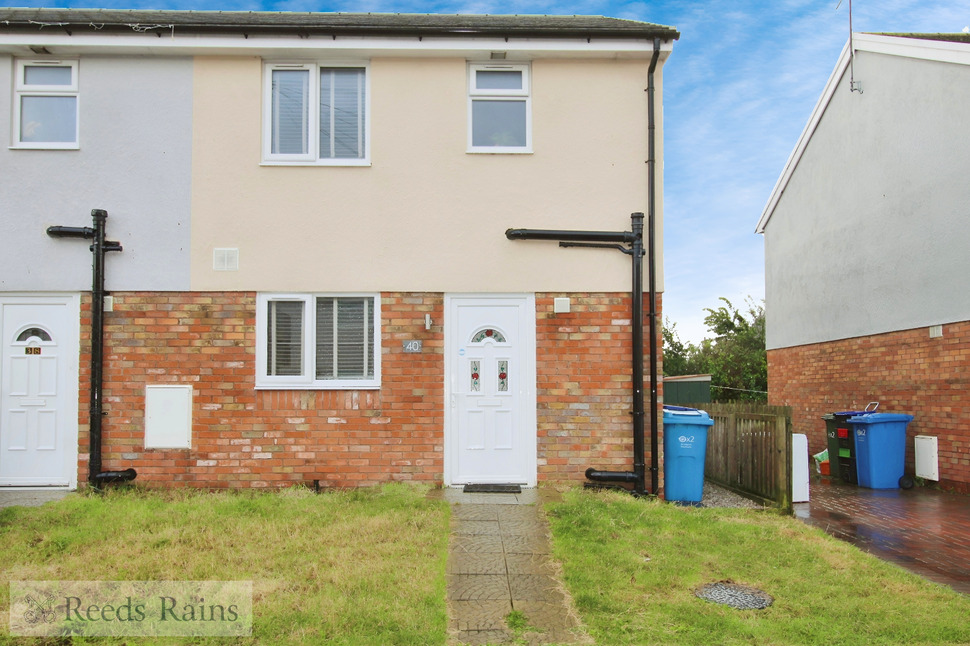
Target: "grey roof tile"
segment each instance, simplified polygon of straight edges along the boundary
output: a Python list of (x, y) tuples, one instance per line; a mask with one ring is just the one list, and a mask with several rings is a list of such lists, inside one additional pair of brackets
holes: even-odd
[(56, 27), (79, 31), (88, 30), (109, 31), (154, 28), (168, 28), (195, 33), (241, 32), (246, 33), (278, 33), (293, 32), (365, 35), (402, 35), (493, 36), (524, 37), (649, 38), (678, 39), (680, 34), (675, 28), (651, 23), (598, 16), (424, 14), (277, 12), (213, 11), (166, 11), (144, 10), (23, 8), (0, 8), (0, 31), (25, 30), (38, 30)]

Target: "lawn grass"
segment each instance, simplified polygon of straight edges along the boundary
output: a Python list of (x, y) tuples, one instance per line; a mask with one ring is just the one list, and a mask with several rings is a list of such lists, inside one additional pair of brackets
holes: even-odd
[[(241, 639), (212, 638), (209, 643), (441, 644), (446, 634), (445, 579), (449, 514), (447, 503), (425, 499), (426, 490), (399, 484), (367, 489), (316, 494), (302, 488), (270, 493), (127, 489), (98, 494), (76, 494), (38, 508), (10, 507), (0, 511), (0, 643), (39, 643), (36, 639), (11, 637), (8, 631), (9, 581), (30, 580), (198, 580), (253, 580), (253, 636)], [(122, 639), (89, 639), (82, 643), (122, 643)], [(153, 643), (152, 639), (125, 639), (124, 643)], [(186, 643), (186, 639), (157, 640), (162, 643)]]
[[(924, 580), (789, 517), (754, 510), (686, 508), (616, 493), (575, 490), (548, 508), (556, 557), (563, 565), (565, 583), (586, 626), (597, 644), (925, 644), (970, 643), (970, 598)], [(774, 604), (763, 610), (739, 610), (697, 598), (693, 591), (703, 584), (727, 580), (756, 588), (774, 596)]]

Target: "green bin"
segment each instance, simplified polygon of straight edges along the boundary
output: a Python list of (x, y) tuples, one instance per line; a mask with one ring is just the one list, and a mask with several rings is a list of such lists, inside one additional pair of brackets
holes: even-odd
[(822, 416), (826, 424), (826, 435), (830, 466), (830, 475), (839, 477), (846, 484), (858, 484), (858, 478), (855, 441), (851, 425), (847, 422), (849, 418), (873, 412), (878, 408), (878, 402), (870, 402), (864, 411), (846, 411), (830, 413)]

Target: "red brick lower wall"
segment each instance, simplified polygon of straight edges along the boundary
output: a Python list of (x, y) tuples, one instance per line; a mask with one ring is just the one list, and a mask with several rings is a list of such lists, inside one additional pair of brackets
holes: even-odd
[[(591, 466), (599, 470), (628, 471), (633, 470), (632, 393), (632, 355), (631, 298), (629, 294), (541, 294), (536, 297), (537, 320), (537, 412), (539, 467), (539, 480), (585, 482), (585, 470)], [(649, 298), (644, 298), (644, 365), (645, 446), (648, 490), (650, 486), (650, 431), (649, 408), (650, 399), (649, 366)], [(570, 313), (553, 313), (553, 298), (571, 296)], [(658, 449), (662, 449), (662, 425), (658, 420)], [(656, 303), (659, 322), (662, 296), (658, 294)], [(659, 352), (661, 341), (658, 325), (657, 346)], [(662, 374), (662, 364), (658, 364), (658, 373)], [(662, 462), (659, 476), (662, 487)]]
[[(153, 485), (181, 485), (210, 488), (277, 487), (319, 480), (322, 487), (364, 486), (396, 479), (440, 483), (443, 477), (444, 415), (443, 295), (439, 293), (382, 293), (382, 387), (377, 391), (255, 390), (255, 293), (114, 293), (114, 311), (105, 314), (103, 465), (104, 470), (137, 469), (138, 481)], [(570, 295), (573, 304), (571, 314), (552, 314), (553, 294), (537, 294), (538, 472), (540, 481), (583, 481), (585, 468), (632, 470), (630, 296), (612, 294)], [(192, 448), (185, 450), (145, 450), (144, 445), (145, 386), (149, 384), (189, 384), (193, 385)], [(87, 481), (90, 338), (90, 298), (82, 304), (79, 483)], [(422, 354), (403, 353), (402, 340), (422, 339)], [(435, 321), (431, 330), (425, 330), (426, 313)], [(649, 453), (649, 419), (645, 444)], [(649, 383), (644, 396), (649, 403)]]
[[(363, 486), (391, 480), (441, 481), (443, 461), (443, 341), (440, 327), (425, 331), (425, 313), (441, 323), (443, 300), (440, 294), (384, 294), (382, 298), (382, 387), (379, 391), (255, 390), (255, 293), (114, 293), (114, 311), (106, 314), (103, 458), (104, 470), (136, 468), (139, 482), (162, 485), (186, 485), (209, 488), (282, 486), (319, 480), (322, 486)], [(192, 450), (144, 450), (144, 385), (188, 383), (194, 385)], [(81, 454), (79, 481), (87, 480), (87, 390), (89, 339), (82, 339)], [(400, 339), (422, 339), (423, 353), (404, 355)]]
[(769, 404), (792, 406), (794, 432), (808, 434), (811, 453), (826, 449), (825, 426), (819, 416), (832, 411), (863, 409), (869, 401), (880, 401), (879, 412), (911, 413), (915, 418), (908, 428), (906, 456), (907, 474), (914, 471), (913, 437), (918, 434), (938, 437), (940, 484), (945, 488), (970, 493), (970, 332), (970, 322), (944, 325), (942, 338), (930, 338), (926, 328), (768, 351)]

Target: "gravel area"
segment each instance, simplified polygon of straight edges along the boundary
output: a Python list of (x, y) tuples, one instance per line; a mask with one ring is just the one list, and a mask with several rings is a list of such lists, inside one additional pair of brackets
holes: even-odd
[(724, 488), (705, 480), (701, 504), (705, 507), (714, 507), (764, 509), (763, 505), (754, 501), (734, 493)]

